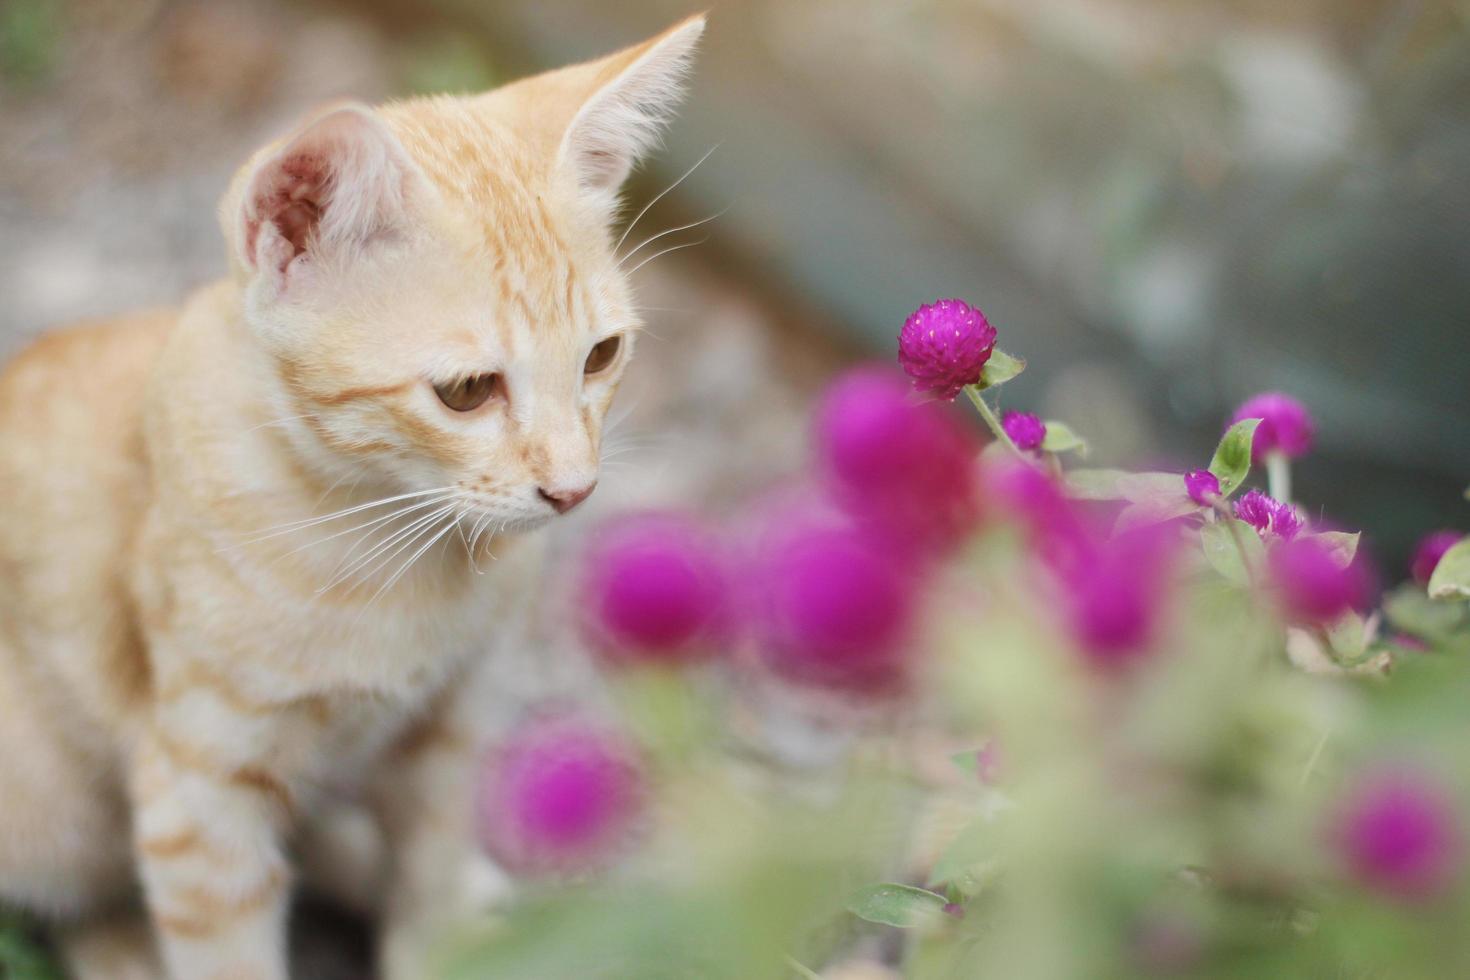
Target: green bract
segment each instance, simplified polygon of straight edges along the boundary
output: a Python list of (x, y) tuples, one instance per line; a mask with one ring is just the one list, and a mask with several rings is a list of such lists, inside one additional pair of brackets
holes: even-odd
[(1432, 599), (1459, 599), (1470, 598), (1470, 537), (1466, 537), (1444, 554), (1435, 568), (1428, 584), (1428, 593)]
[(981, 377), (975, 386), (983, 390), (999, 385), (1013, 379), (1026, 369), (1026, 360), (1009, 355), (998, 349), (994, 349), (982, 371)]
[(1260, 423), (1261, 419), (1246, 419), (1232, 425), (1220, 440), (1208, 469), (1219, 480), (1221, 496), (1228, 498), (1241, 486), (1250, 471), (1252, 448), (1255, 432)]

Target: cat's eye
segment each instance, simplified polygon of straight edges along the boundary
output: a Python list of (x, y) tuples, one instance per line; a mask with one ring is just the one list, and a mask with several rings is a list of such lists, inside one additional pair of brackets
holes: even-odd
[(445, 406), (457, 412), (469, 412), (481, 406), (491, 397), (503, 392), (503, 380), (500, 374), (486, 373), (467, 376), (448, 383), (434, 385), (434, 390)]
[(595, 374), (605, 370), (614, 363), (621, 348), (622, 340), (621, 335), (614, 335), (603, 340), (594, 346), (588, 356), (584, 366), (584, 374)]

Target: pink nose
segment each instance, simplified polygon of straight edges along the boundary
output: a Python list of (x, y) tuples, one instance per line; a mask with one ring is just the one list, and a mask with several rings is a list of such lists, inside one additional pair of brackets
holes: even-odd
[(545, 488), (539, 488), (539, 495), (560, 514), (565, 514), (577, 506), (590, 496), (597, 486), (595, 481), (585, 487), (569, 491), (549, 491)]

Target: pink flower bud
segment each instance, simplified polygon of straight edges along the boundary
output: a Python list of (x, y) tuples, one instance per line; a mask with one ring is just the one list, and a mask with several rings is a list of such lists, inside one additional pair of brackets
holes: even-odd
[(1351, 610), (1364, 607), (1369, 600), (1370, 584), (1368, 573), (1360, 560), (1343, 566), (1327, 546), (1314, 538), (1305, 537), (1277, 544), (1270, 552), (1268, 558), (1270, 577), (1288, 617), (1296, 622), (1325, 626)]
[(1235, 514), (1237, 518), (1252, 526), (1263, 540), (1275, 539), (1290, 540), (1298, 534), (1304, 525), (1304, 521), (1293, 507), (1271, 497), (1259, 490), (1252, 489), (1235, 503)]
[(979, 310), (958, 299), (948, 299), (921, 306), (905, 321), (899, 337), (899, 362), (920, 391), (931, 391), (943, 399), (952, 400), (965, 385), (978, 382), (995, 346), (997, 333)]
[(643, 782), (633, 749), (617, 735), (584, 721), (572, 719), (543, 719), (530, 724), (489, 753), (476, 800), (479, 839), (488, 853), (508, 869), (524, 875), (585, 870), (605, 862), (628, 836), (641, 810)]
[(825, 393), (816, 411), (814, 441), (818, 465), (839, 503), (862, 524), (873, 529), (897, 549), (934, 554), (958, 545), (978, 520), (975, 460), (980, 446), (974, 435), (934, 404), (916, 404), (901, 379), (887, 369), (867, 367), (844, 374)]
[(1450, 530), (1440, 530), (1427, 535), (1418, 543), (1412, 556), (1410, 568), (1413, 579), (1421, 585), (1427, 585), (1440, 561), (1446, 553), (1465, 536), (1460, 531)]
[(1445, 892), (1462, 868), (1462, 830), (1453, 800), (1437, 784), (1417, 773), (1394, 770), (1367, 774), (1351, 789), (1336, 818), (1334, 841), (1349, 874), (1365, 887), (1398, 900), (1423, 902)]
[(1197, 504), (1204, 506), (1210, 506), (1221, 497), (1221, 486), (1218, 478), (1208, 470), (1201, 469), (1189, 472), (1184, 475), (1184, 482), (1186, 491), (1191, 499)]
[(1016, 411), (1006, 411), (1002, 417), (1002, 428), (1017, 448), (1026, 451), (1039, 449), (1046, 436), (1046, 426), (1039, 417), (1033, 414)]
[(724, 562), (712, 536), (691, 518), (675, 513), (647, 513), (626, 516), (600, 528), (595, 534), (584, 559), (581, 592), (585, 631), (594, 646), (615, 659), (676, 663), (710, 656), (719, 644), (727, 618), (727, 583)]
[(842, 518), (811, 510), (782, 513), (763, 537), (749, 569), (749, 585), (761, 658), (774, 674), (798, 684), (860, 694), (888, 693), (904, 684), (915, 609), (918, 576), (907, 563), (891, 561), (873, 538)]
[(1128, 666), (1149, 652), (1156, 638), (1165, 605), (1177, 539), (1165, 524), (1129, 531), (1110, 540), (1099, 542), (1062, 576), (1064, 609), (1067, 624), (1080, 650), (1094, 666), (1111, 671)]
[(1290, 458), (1301, 456), (1311, 448), (1315, 432), (1314, 423), (1303, 404), (1290, 396), (1277, 392), (1270, 392), (1254, 396), (1238, 407), (1231, 420), (1231, 424), (1245, 419), (1258, 418), (1262, 420), (1255, 432), (1252, 448), (1252, 461), (1259, 464), (1268, 453), (1279, 452)]

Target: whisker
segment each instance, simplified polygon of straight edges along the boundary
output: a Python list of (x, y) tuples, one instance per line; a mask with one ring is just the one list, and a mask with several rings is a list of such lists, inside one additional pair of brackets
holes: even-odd
[(451, 530), (455, 524), (451, 523), (434, 534), (411, 555), (386, 582), (384, 582), (369, 600), (364, 609), (371, 607), (379, 597), (391, 588), (419, 559), (426, 552), (447, 533)]
[[(448, 513), (456, 508), (451, 502), (428, 514), (417, 517), (406, 527), (393, 532), (386, 540), (376, 545), (365, 554), (353, 562), (345, 569), (334, 574), (327, 583), (318, 589), (320, 594), (357, 575), (362, 582), (368, 579), (416, 538), (420, 532), (431, 526)], [(404, 542), (365, 573), (359, 576), (358, 572), (400, 541)]]
[(455, 489), (447, 486), (401, 494), (368, 502), (317, 517), (302, 519), (261, 529), (239, 544), (250, 544), (283, 534), (313, 526), (368, 509), (399, 501)]
[(247, 434), (263, 428), (279, 425), (309, 418), (319, 418), (318, 413), (306, 413), (300, 415), (285, 417), (267, 421), (251, 427), (244, 430), (242, 434)]
[(683, 225), (668, 229), (651, 236), (629, 251), (618, 260), (617, 266), (621, 267), (627, 260), (653, 242), (672, 234), (695, 228), (713, 221), (722, 216), (730, 210), (731, 205), (705, 218), (690, 222)]
[(644, 259), (627, 272), (628, 277), (632, 276), (649, 263), (656, 259), (672, 252), (702, 244), (708, 241), (708, 236), (695, 241), (676, 245), (663, 249)]
[(392, 512), (386, 515), (377, 517), (355, 526), (309, 542), (285, 553), (286, 557), (308, 548), (313, 547), (355, 531), (381, 524), (421, 509), (443, 502), (447, 497), (442, 496), (431, 498), (413, 503)]
[(614, 254), (620, 249), (633, 229), (638, 223), (659, 200), (677, 187), (711, 156), (722, 144), (716, 143), (682, 175), (670, 185), (650, 200), (628, 225), (614, 247)]

